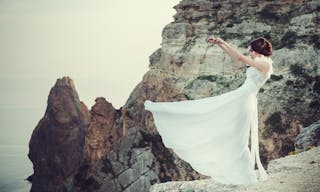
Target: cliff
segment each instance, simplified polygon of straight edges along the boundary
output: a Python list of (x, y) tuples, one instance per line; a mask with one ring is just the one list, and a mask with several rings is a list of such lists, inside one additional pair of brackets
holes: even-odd
[[(151, 113), (144, 109), (143, 102), (147, 99), (155, 101), (173, 101), (195, 99), (217, 95), (237, 88), (245, 79), (244, 66), (231, 59), (218, 48), (205, 42), (208, 36), (221, 37), (243, 53), (247, 52), (247, 45), (253, 38), (263, 36), (269, 39), (274, 44), (274, 73), (258, 95), (260, 152), (265, 167), (270, 160), (285, 156), (296, 151), (309, 149), (311, 145), (319, 145), (319, 129), (312, 124), (320, 119), (320, 35), (320, 26), (320, 1), (295, 1), (291, 0), (281, 1), (234, 1), (184, 0), (174, 7), (177, 12), (174, 16), (174, 21), (165, 26), (162, 35), (162, 46), (150, 56), (149, 70), (130, 95), (123, 107), (116, 109), (102, 97), (96, 99), (90, 110), (80, 101), (72, 80), (68, 77), (59, 78), (49, 93), (47, 110), (35, 129), (30, 140), (30, 148), (29, 157), (34, 166), (31, 191), (106, 191), (148, 191), (152, 184), (169, 181), (204, 179), (207, 177), (193, 171), (189, 164), (178, 158), (171, 150), (164, 147), (154, 125)], [(297, 137), (301, 131), (302, 136)]]

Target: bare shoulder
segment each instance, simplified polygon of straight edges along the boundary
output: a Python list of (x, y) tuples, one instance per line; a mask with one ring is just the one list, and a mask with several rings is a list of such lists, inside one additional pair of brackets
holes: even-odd
[(260, 72), (266, 76), (267, 76), (268, 73), (272, 73), (273, 69), (272, 64), (273, 62), (271, 58), (267, 57), (258, 57), (260, 58), (255, 58), (254, 61), (256, 63), (255, 68), (257, 68)]
[(272, 64), (273, 62), (273, 61), (270, 57), (264, 56), (260, 56), (262, 57), (256, 57), (255, 60), (262, 62), (269, 63), (267, 64)]

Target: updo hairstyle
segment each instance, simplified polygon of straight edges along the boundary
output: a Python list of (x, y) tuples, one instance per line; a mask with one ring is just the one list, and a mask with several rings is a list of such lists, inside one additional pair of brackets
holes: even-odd
[(250, 42), (251, 49), (256, 52), (265, 56), (269, 56), (272, 55), (272, 44), (266, 39), (262, 37), (261, 37), (259, 38), (258, 38)]

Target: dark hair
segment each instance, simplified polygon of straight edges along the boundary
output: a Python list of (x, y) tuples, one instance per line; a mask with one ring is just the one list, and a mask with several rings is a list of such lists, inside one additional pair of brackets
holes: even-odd
[(266, 39), (262, 37), (255, 39), (252, 41), (251, 41), (249, 45), (250, 45), (252, 50), (256, 52), (265, 56), (269, 56), (272, 55), (272, 44)]

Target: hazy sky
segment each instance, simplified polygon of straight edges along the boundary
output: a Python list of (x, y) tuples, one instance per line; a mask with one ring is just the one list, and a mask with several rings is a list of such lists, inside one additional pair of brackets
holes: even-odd
[(81, 100), (91, 107), (96, 97), (103, 96), (117, 108), (122, 106), (137, 83), (141, 81), (143, 75), (148, 69), (149, 62), (148, 58), (156, 49), (160, 47), (162, 30), (165, 25), (173, 21), (172, 17), (175, 13), (173, 6), (177, 4), (179, 0), (139, 0), (135, 1), (129, 0), (116, 1), (104, 0), (0, 0), (0, 60), (1, 68), (0, 72), (1, 82), (0, 107), (37, 107), (46, 104), (47, 96), (56, 79), (63, 76), (70, 76), (74, 81)]
[[(96, 97), (103, 96), (117, 108), (122, 106), (134, 88), (142, 79), (143, 75), (148, 70), (149, 56), (160, 47), (162, 29), (173, 20), (174, 11), (173, 6), (179, 3), (179, 0), (139, 0), (135, 1), (129, 0), (116, 1), (104, 0), (0, 0), (0, 126), (3, 135), (9, 134), (11, 125), (17, 127), (11, 130), (20, 131), (17, 124), (29, 127), (23, 129), (32, 130), (43, 115), (45, 110), (48, 95), (57, 78), (64, 76), (69, 76), (73, 79), (80, 98), (90, 109)], [(26, 110), (35, 110), (34, 114)], [(26, 137), (22, 133), (20, 137)]]

